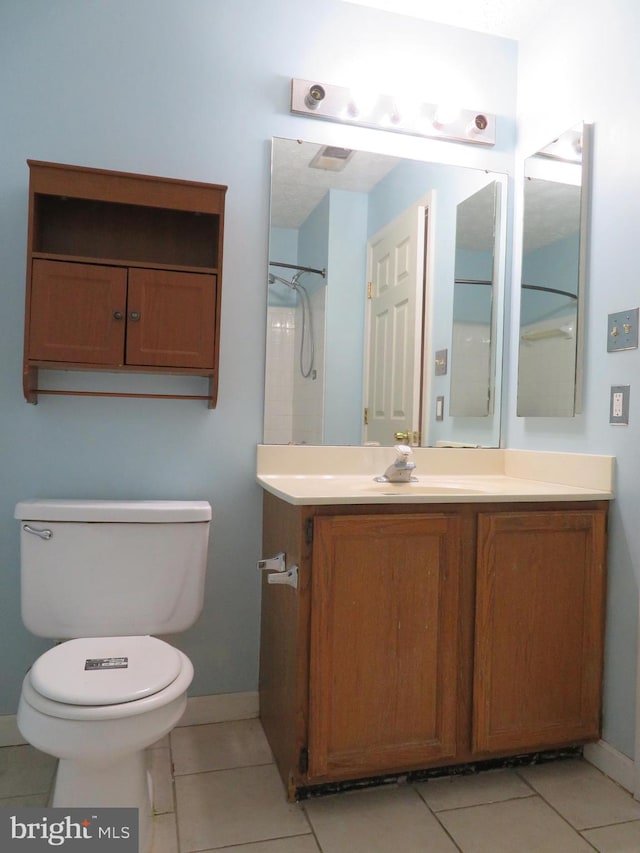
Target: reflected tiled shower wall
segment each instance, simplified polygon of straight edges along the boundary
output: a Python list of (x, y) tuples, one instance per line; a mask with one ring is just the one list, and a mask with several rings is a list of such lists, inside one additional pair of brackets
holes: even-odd
[[(313, 373), (304, 379), (300, 369), (300, 350), (302, 330), (302, 314), (300, 300), (296, 309), (296, 338), (294, 360), (293, 431), (293, 442), (297, 444), (306, 444), (315, 445), (323, 443), (324, 406), (324, 359), (325, 337), (325, 286), (309, 292), (315, 349)], [(305, 353), (303, 361), (306, 373), (309, 364), (307, 355)]]
[(491, 331), (489, 325), (481, 323), (454, 322), (453, 327), (452, 354), (452, 368), (450, 394), (451, 413), (456, 416), (468, 417), (486, 413), (487, 407), (490, 364), (490, 341)]
[(264, 424), (264, 442), (268, 444), (289, 444), (293, 439), (293, 391), (295, 362), (295, 307), (270, 307), (268, 311), (268, 322), (266, 346), (265, 419)]
[[(300, 369), (300, 350), (302, 330), (302, 314), (300, 300), (296, 307), (269, 307), (266, 352), (265, 415), (264, 442), (268, 444), (321, 444), (323, 439), (324, 338), (325, 320), (325, 287), (310, 293), (315, 349), (313, 374), (306, 378), (302, 377)], [(308, 365), (308, 358), (305, 354), (305, 370)]]

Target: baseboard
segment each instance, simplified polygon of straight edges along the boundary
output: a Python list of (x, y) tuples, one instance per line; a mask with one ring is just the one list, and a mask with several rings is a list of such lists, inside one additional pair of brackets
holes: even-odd
[[(183, 726), (195, 725), (253, 718), (258, 716), (259, 708), (258, 691), (240, 693), (211, 695), (188, 698), (186, 710), (178, 725)], [(0, 715), (0, 747), (22, 745), (26, 743), (20, 734), (16, 722), (16, 715)]]
[(177, 726), (184, 726), (197, 725), (253, 718), (257, 717), (259, 712), (259, 700), (257, 691), (239, 693), (210, 695), (188, 698), (186, 711)]
[(605, 741), (601, 740), (595, 743), (584, 745), (584, 758), (596, 767), (626, 790), (633, 794), (635, 793), (635, 762), (627, 756), (621, 753)]

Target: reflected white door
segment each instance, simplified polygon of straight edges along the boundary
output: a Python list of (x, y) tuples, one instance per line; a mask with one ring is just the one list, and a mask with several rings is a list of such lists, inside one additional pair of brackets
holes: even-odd
[(406, 211), (368, 242), (368, 279), (369, 283), (364, 386), (366, 390), (364, 440), (389, 445), (396, 443), (395, 433), (409, 433), (409, 439), (402, 439), (403, 443), (419, 443), (422, 346), (422, 310), (424, 298), (425, 252), (427, 209), (426, 205), (416, 205)]

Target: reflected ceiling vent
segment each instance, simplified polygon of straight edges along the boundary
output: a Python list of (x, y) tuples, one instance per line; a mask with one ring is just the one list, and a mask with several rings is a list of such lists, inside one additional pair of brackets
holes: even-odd
[(309, 167), (328, 171), (337, 172), (342, 171), (353, 155), (354, 150), (333, 146), (326, 146), (317, 152), (309, 164)]

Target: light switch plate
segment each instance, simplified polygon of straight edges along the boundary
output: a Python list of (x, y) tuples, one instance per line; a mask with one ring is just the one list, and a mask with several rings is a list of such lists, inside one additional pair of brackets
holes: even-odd
[(607, 350), (611, 352), (638, 348), (638, 332), (639, 310), (637, 308), (608, 315), (608, 327)]
[(435, 421), (443, 421), (444, 417), (444, 396), (436, 396), (436, 410)]
[(443, 349), (435, 352), (435, 368), (434, 375), (438, 376), (447, 374), (448, 351), (447, 349)]
[(609, 423), (613, 425), (628, 425), (629, 421), (629, 408), (630, 386), (611, 386)]

